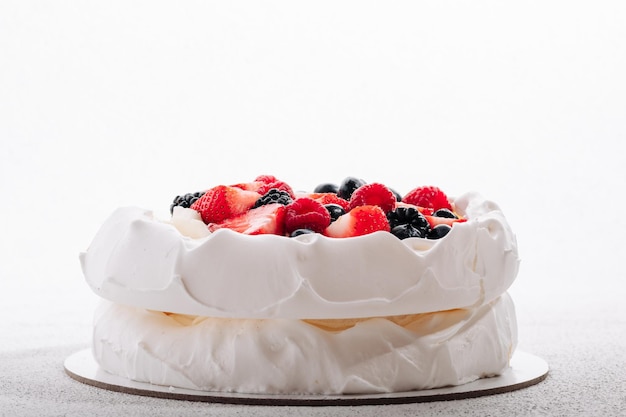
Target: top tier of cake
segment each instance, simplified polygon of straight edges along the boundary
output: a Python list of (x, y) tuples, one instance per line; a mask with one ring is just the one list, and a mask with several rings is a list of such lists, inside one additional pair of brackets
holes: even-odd
[(352, 318), (413, 314), (479, 306), (491, 301), (507, 290), (516, 277), (519, 263), (516, 239), (499, 207), (476, 193), (468, 193), (453, 200), (457, 212), (467, 218), (466, 222), (456, 224), (444, 239), (436, 240), (413, 238), (401, 240), (384, 231), (346, 239), (330, 238), (316, 233), (291, 238), (273, 235), (248, 236), (223, 228), (199, 239), (186, 236), (170, 222), (156, 219), (150, 211), (132, 207), (120, 208), (104, 223), (86, 252), (80, 254), (82, 268), (87, 281), (95, 293), (108, 300), (153, 310), (212, 317), (309, 319)]

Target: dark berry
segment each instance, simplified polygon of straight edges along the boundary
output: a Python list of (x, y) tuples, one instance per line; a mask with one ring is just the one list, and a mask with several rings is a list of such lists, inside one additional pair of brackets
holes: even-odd
[(344, 214), (345, 214), (345, 210), (340, 205), (336, 204), (327, 204), (323, 206), (326, 208), (329, 213), (331, 217), (331, 223), (338, 219), (338, 218)]
[(353, 192), (358, 188), (366, 184), (364, 180), (353, 177), (347, 177), (341, 183), (337, 192), (337, 195), (342, 198), (349, 201), (351, 197)]
[(204, 195), (204, 192), (195, 192), (193, 193), (187, 193), (183, 195), (179, 195), (175, 197), (170, 207), (170, 214), (173, 214), (174, 207), (180, 206), (185, 208), (189, 208), (194, 202)]
[(448, 209), (444, 208), (436, 210), (432, 215), (436, 217), (457, 219), (458, 218), (453, 212)]
[(294, 237), (305, 234), (313, 234), (315, 233), (313, 230), (304, 228), (305, 229), (301, 228), (293, 231), (290, 235), (290, 237)]
[(275, 203), (279, 203), (284, 205), (288, 205), (293, 201), (289, 193), (286, 191), (275, 188), (272, 188), (256, 201), (253, 207), (254, 208), (269, 204)]
[(399, 207), (387, 214), (387, 218), (392, 229), (397, 226), (405, 224), (408, 224), (419, 230), (422, 235), (424, 235), (428, 232), (430, 225), (427, 219), (416, 209), (412, 207)]
[(452, 227), (446, 224), (439, 224), (429, 230), (426, 237), (429, 239), (438, 239), (442, 238), (448, 234)]
[(332, 193), (337, 194), (337, 193), (339, 189), (338, 185), (331, 183), (324, 183), (316, 186), (313, 191), (315, 193)]
[(391, 229), (391, 233), (400, 239), (403, 239), (415, 237), (424, 237), (421, 231), (409, 224), (402, 224), (396, 226)]

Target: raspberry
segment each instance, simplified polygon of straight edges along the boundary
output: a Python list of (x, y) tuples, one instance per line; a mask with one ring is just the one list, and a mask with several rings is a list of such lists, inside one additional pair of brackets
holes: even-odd
[(446, 194), (442, 190), (435, 186), (420, 186), (407, 193), (402, 200), (405, 203), (415, 205), (421, 207), (430, 209), (434, 211), (444, 208), (452, 211), (452, 207)]
[(358, 188), (354, 191), (350, 199), (350, 209), (354, 209), (356, 207), (367, 205), (373, 205), (378, 206), (386, 213), (392, 211), (396, 205), (396, 197), (390, 189), (381, 183), (369, 183)]
[(315, 232), (321, 232), (330, 224), (331, 218), (327, 209), (319, 202), (306, 197), (302, 197), (295, 200), (290, 204), (286, 206), (285, 221), (285, 233), (289, 235), (294, 231), (298, 229), (309, 229)]

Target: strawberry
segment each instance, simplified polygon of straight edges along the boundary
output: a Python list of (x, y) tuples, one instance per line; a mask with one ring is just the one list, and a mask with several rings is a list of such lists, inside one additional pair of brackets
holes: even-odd
[(389, 223), (384, 212), (379, 206), (371, 205), (365, 205), (356, 207), (340, 217), (326, 228), (323, 232), (326, 236), (337, 238), (354, 237), (364, 235), (378, 231), (390, 231)]
[(435, 212), (432, 208), (428, 208), (422, 207), (416, 205), (410, 204), (400, 201), (396, 203), (395, 209), (396, 207), (396, 209), (400, 207), (411, 207), (416, 209), (421, 213), (425, 215), (431, 215)]
[(346, 212), (349, 211), (349, 202), (346, 200), (338, 196), (334, 193), (312, 193), (299, 195), (296, 197), (306, 197), (310, 198), (319, 202), (323, 205), (332, 204), (336, 204), (342, 207)]
[(319, 202), (307, 197), (301, 197), (286, 206), (285, 223), (285, 233), (289, 234), (298, 229), (309, 229), (315, 232), (322, 232), (330, 223), (331, 219), (330, 214), (326, 208)]
[(421, 186), (412, 190), (403, 197), (402, 201), (409, 204), (431, 209), (435, 211), (441, 208), (445, 208), (452, 211), (452, 207), (446, 194), (442, 190), (435, 186)]
[(237, 216), (248, 211), (261, 196), (260, 194), (254, 191), (250, 191), (235, 187), (220, 185), (210, 189), (200, 198), (189, 207), (200, 213), (202, 219), (206, 224), (213, 223), (219, 223), (229, 218)]
[(249, 191), (253, 191), (257, 192), (260, 188), (265, 186), (265, 183), (264, 183), (260, 181), (255, 181), (251, 182), (243, 183), (232, 184), (229, 186), (233, 187), (238, 188)]
[(452, 218), (440, 217), (429, 215), (425, 215), (424, 217), (428, 220), (430, 227), (433, 228), (438, 225), (441, 224), (445, 224), (451, 226), (455, 223), (459, 223), (467, 221), (467, 219), (461, 218)]
[(361, 206), (368, 205), (375, 205), (380, 207), (386, 213), (392, 211), (396, 205), (396, 198), (393, 192), (386, 186), (380, 183), (369, 183), (357, 188), (353, 193), (349, 201), (350, 209)]
[(250, 235), (271, 234), (284, 235), (284, 218), (286, 210), (284, 205), (279, 203), (271, 203), (247, 211), (240, 215), (225, 220), (219, 223), (213, 223), (208, 225), (209, 231), (213, 232), (218, 229), (227, 228), (241, 233)]

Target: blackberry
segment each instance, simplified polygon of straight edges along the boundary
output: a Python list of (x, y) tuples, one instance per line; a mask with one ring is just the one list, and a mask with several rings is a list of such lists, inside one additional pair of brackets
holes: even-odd
[(206, 193), (202, 191), (202, 192), (187, 193), (183, 195), (176, 196), (170, 206), (170, 214), (173, 214), (173, 209), (178, 206), (188, 208), (201, 197)]
[(284, 205), (288, 205), (293, 201), (289, 193), (285, 191), (276, 188), (272, 188), (256, 201), (253, 207), (254, 208), (269, 204), (275, 203), (279, 203)]
[(329, 213), (331, 217), (331, 223), (338, 219), (338, 218), (344, 214), (345, 214), (345, 210), (340, 205), (336, 204), (326, 204), (324, 206)]
[(418, 230), (423, 237), (427, 234), (430, 228), (428, 220), (416, 209), (412, 207), (399, 207), (387, 214), (387, 218), (392, 229), (398, 226), (407, 224)]

